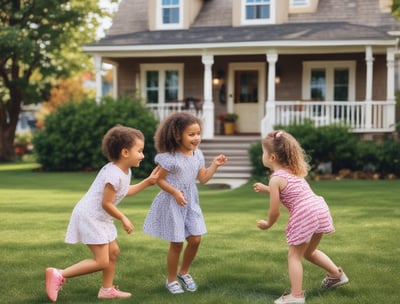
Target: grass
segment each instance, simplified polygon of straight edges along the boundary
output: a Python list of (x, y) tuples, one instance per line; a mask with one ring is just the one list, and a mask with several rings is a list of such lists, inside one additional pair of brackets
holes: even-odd
[[(253, 192), (249, 184), (234, 190), (216, 190), (200, 185), (201, 202), (209, 232), (204, 237), (197, 257), (191, 269), (191, 273), (199, 285), (198, 292), (172, 296), (164, 289), (168, 243), (145, 235), (141, 231), (144, 219), (158, 188), (149, 188), (137, 195), (124, 200), (119, 206), (135, 224), (136, 232), (132, 235), (126, 235), (117, 222), (121, 251), (115, 281), (124, 290), (133, 292), (133, 298), (126, 300), (112, 300), (107, 303), (219, 303), (270, 303), (289, 287), (284, 230), (288, 213), (282, 209), (282, 215), (278, 223), (270, 231), (259, 231), (255, 225), (257, 219), (265, 216), (268, 204), (267, 197)], [(33, 171), (35, 164), (20, 163), (0, 166), (0, 225), (1, 229), (0, 248), (1, 255), (0, 266), (3, 283), (1, 303), (48, 303), (44, 285), (44, 269), (49, 266), (62, 268), (90, 256), (87, 248), (82, 245), (67, 245), (63, 241), (70, 214), (75, 204), (88, 188), (96, 173), (45, 173)], [(319, 289), (320, 282), (326, 273), (304, 261), (304, 288), (307, 292), (307, 303), (335, 304), (340, 303), (398, 303), (398, 276), (400, 272), (399, 215), (400, 180), (384, 181), (344, 180), (311, 182), (315, 192), (325, 197), (329, 204), (335, 221), (336, 232), (323, 238), (320, 248), (344, 268), (350, 279), (350, 284), (335, 290), (323, 292)], [(101, 273), (70, 279), (59, 294), (58, 303), (97, 303), (97, 293), (101, 280)]]

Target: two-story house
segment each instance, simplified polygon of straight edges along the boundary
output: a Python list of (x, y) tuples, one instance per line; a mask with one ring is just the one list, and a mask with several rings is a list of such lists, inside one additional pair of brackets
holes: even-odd
[(115, 96), (127, 96), (138, 97), (161, 118), (171, 111), (190, 109), (204, 118), (203, 139), (211, 138), (220, 131), (216, 124), (218, 115), (225, 112), (238, 113), (237, 132), (244, 134), (265, 134), (277, 124), (284, 124), (311, 119), (318, 125), (340, 122), (350, 125), (353, 131), (363, 134), (390, 132), (394, 130), (395, 116), (396, 58), (399, 34), (397, 22), (390, 12), (391, 1), (386, 0), (139, 0), (122, 0), (107, 35), (96, 43), (85, 45), (83, 50), (95, 56), (98, 96), (101, 97), (101, 63), (111, 63), (115, 69)]

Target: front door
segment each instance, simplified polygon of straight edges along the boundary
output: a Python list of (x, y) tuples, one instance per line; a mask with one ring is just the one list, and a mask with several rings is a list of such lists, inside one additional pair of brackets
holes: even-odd
[(265, 62), (259, 63), (232, 63), (229, 65), (228, 100), (228, 112), (233, 112), (238, 114), (238, 119), (236, 123), (236, 132), (241, 133), (260, 133), (261, 120), (264, 115), (265, 93)]

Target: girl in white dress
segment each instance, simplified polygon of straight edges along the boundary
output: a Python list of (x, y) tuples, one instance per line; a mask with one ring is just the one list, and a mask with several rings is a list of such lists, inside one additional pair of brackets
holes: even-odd
[[(167, 257), (168, 275), (166, 282), (166, 288), (173, 294), (184, 292), (178, 280), (184, 285), (185, 289), (193, 292), (198, 288), (189, 273), (189, 268), (197, 253), (202, 235), (206, 233), (206, 227), (200, 206), (196, 180), (204, 184), (212, 178), (218, 167), (226, 163), (227, 158), (222, 154), (214, 158), (210, 167), (206, 168), (202, 152), (198, 149), (201, 139), (201, 122), (197, 117), (185, 112), (173, 114), (161, 123), (155, 134), (155, 143), (158, 153), (155, 158), (156, 163), (160, 166), (159, 178), (157, 182), (161, 190), (154, 200), (144, 224), (143, 230), (146, 234), (163, 239), (170, 242), (169, 252)], [(187, 242), (180, 268), (178, 273), (179, 260), (185, 238)]]
[(65, 240), (66, 243), (76, 243), (80, 242), (87, 245), (93, 255), (93, 258), (84, 260), (64, 269), (46, 268), (46, 291), (49, 298), (53, 302), (57, 301), (58, 292), (66, 279), (99, 271), (103, 272), (102, 286), (98, 293), (98, 298), (130, 298), (130, 293), (121, 291), (113, 285), (113, 281), (117, 258), (119, 254), (119, 247), (116, 240), (117, 236), (117, 231), (113, 222), (114, 218), (120, 221), (125, 231), (129, 234), (133, 232), (134, 227), (130, 220), (116, 207), (125, 196), (133, 195), (157, 182), (159, 167), (155, 168), (149, 176), (138, 184), (130, 185), (131, 179), (131, 167), (138, 167), (143, 159), (144, 137), (141, 131), (131, 128), (118, 125), (110, 129), (105, 135), (102, 142), (102, 149), (109, 161), (99, 172), (88, 191), (77, 204), (72, 213)]

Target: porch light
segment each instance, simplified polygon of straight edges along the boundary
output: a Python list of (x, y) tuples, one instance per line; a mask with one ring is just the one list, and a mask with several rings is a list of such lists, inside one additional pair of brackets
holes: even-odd
[(222, 83), (223, 81), (224, 76), (225, 74), (222, 70), (218, 70), (214, 76), (212, 81), (215, 86), (216, 84), (216, 86)]
[(281, 80), (281, 72), (280, 68), (277, 67), (276, 70), (275, 80), (275, 84), (280, 84)]
[(215, 85), (219, 85), (220, 81), (220, 79), (216, 77), (214, 77), (213, 80), (213, 84)]

